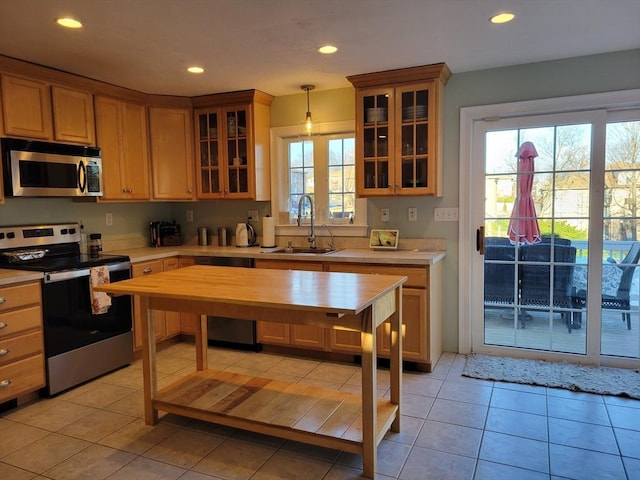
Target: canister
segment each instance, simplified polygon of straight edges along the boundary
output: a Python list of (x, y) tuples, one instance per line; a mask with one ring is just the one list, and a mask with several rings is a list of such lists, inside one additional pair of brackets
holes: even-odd
[(218, 227), (217, 231), (218, 233), (218, 245), (221, 246), (226, 246), (229, 244), (228, 241), (228, 229), (225, 227)]
[(198, 230), (198, 245), (204, 246), (208, 245), (209, 234), (208, 229), (207, 227), (199, 227)]

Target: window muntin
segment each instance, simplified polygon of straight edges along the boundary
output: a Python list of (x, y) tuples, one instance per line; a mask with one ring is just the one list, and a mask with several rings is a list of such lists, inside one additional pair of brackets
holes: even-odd
[[(344, 134), (311, 136), (303, 139), (297, 138), (286, 139), (287, 162), (288, 198), (287, 205), (290, 221), (296, 221), (298, 213), (298, 205), (301, 195), (306, 194), (311, 196), (314, 202), (315, 217), (316, 223), (342, 224), (352, 222), (356, 214), (355, 175), (355, 139), (352, 133)], [(310, 207), (308, 202), (304, 202), (301, 214), (304, 220), (310, 218)]]

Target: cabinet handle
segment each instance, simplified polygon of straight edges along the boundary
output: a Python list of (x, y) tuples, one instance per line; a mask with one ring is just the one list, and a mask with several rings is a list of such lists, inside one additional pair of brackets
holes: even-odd
[(153, 272), (153, 269), (151, 268), (146, 268), (143, 270), (143, 274), (149, 274)]
[(11, 381), (7, 379), (5, 380), (0, 381), (0, 388), (4, 388), (8, 387), (11, 383)]
[(4, 297), (0, 297), (0, 304), (2, 304), (6, 302), (6, 299)]
[(3, 322), (0, 322), (0, 329), (6, 328), (8, 326), (7, 323)]
[(9, 353), (9, 349), (5, 348), (1, 349), (0, 350), (0, 356), (4, 356), (8, 354)]

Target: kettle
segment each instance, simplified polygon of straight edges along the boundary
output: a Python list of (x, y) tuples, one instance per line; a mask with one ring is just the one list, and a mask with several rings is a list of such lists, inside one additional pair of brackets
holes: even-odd
[(255, 230), (251, 224), (247, 222), (248, 223), (238, 223), (236, 226), (236, 247), (248, 247), (254, 245), (256, 241), (256, 235)]

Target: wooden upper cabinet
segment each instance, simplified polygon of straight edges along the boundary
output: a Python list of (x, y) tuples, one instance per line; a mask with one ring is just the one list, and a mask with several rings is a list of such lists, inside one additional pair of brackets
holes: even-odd
[(347, 77), (356, 89), (356, 192), (358, 197), (423, 195), (442, 196), (442, 114), (443, 88), (451, 74), (445, 63)]
[(90, 145), (95, 145), (95, 127), (94, 116), (93, 97), (91, 93), (66, 88), (58, 86), (51, 86), (54, 118), (54, 140), (62, 142), (66, 142)]
[(153, 198), (165, 200), (193, 200), (195, 196), (193, 173), (194, 166), (192, 145), (193, 139), (193, 131), (191, 121), (191, 110), (185, 109), (149, 107), (150, 125), (151, 158), (153, 185)]
[(256, 90), (243, 91), (193, 98), (196, 139), (196, 163), (197, 195), (198, 199), (248, 199), (260, 201), (270, 201), (270, 141), (269, 137), (270, 121), (269, 107), (274, 97)]
[(102, 152), (103, 182), (103, 200), (146, 200), (150, 199), (149, 174), (148, 133), (145, 106), (108, 97), (95, 96), (95, 108), (97, 143)]
[(51, 96), (48, 83), (11, 75), (3, 74), (1, 78), (1, 86), (3, 102), (3, 113), (4, 127), (6, 135), (44, 140), (51, 140), (53, 136), (52, 111)]

